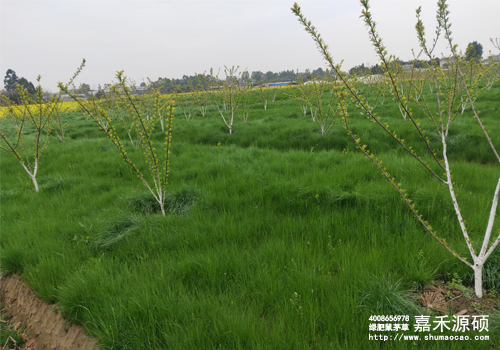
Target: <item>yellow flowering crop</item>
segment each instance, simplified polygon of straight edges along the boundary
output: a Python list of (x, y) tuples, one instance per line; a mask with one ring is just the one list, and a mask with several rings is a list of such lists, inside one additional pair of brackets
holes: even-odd
[[(69, 101), (67, 102), (62, 102), (59, 108), (61, 112), (73, 112), (78, 111), (79, 106), (77, 102), (73, 101)], [(4, 119), (7, 115), (9, 110), (9, 107), (0, 107), (0, 119)], [(18, 112), (20, 116), (20, 110), (19, 112), (18, 106), (13, 106), (12, 110), (17, 116)], [(29, 105), (28, 108), (32, 109), (39, 108), (39, 105)], [(47, 107), (52, 107), (50, 106), (54, 103), (50, 102), (46, 103)]]

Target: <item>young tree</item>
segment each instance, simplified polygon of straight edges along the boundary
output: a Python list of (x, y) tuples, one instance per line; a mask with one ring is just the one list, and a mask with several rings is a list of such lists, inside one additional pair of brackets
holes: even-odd
[(338, 85), (328, 79), (328, 73), (320, 80), (313, 80), (312, 84), (313, 88), (313, 96), (310, 103), (315, 108), (315, 118), (320, 127), (322, 135), (326, 134), (331, 128), (341, 110), (347, 107), (345, 99), (346, 96)]
[(204, 116), (205, 118), (210, 102), (207, 95), (203, 90), (199, 84), (197, 84), (196, 87), (197, 94), (195, 96), (196, 100), (195, 103), (199, 110), (203, 118)]
[(198, 92), (194, 87), (190, 78), (185, 79), (189, 82), (189, 92), (183, 91), (180, 85), (174, 86), (172, 82), (172, 91), (176, 98), (178, 106), (180, 107), (186, 119), (186, 120), (190, 120), (193, 112), (196, 106), (196, 96), (195, 96)]
[(193, 78), (189, 77), (188, 82), (190, 93), (191, 105), (193, 109), (197, 107), (203, 117), (205, 117), (208, 109), (209, 103), (207, 95), (199, 82), (197, 82), (197, 78)]
[(256, 102), (253, 98), (253, 93), (252, 88), (253, 86), (249, 80), (243, 80), (237, 90), (237, 96), (239, 109), (238, 107), (237, 112), (239, 118), (246, 123), (248, 119), (250, 110)]
[(65, 114), (68, 110), (68, 107), (64, 105), (59, 94), (52, 97), (59, 102), (55, 106), (50, 123), (51, 123), (51, 127), (54, 132), (59, 140), (63, 143), (65, 142), (65, 130), (68, 126), (81, 119), (83, 117), (78, 117), (71, 119)]
[[(91, 96), (86, 100), (81, 99), (74, 93), (70, 91), (69, 86), (59, 82), (59, 88), (73, 98), (80, 106), (83, 111), (93, 120), (112, 142), (118, 150), (125, 162), (130, 165), (133, 170), (159, 204), (163, 216), (166, 216), (165, 209), (166, 191), (168, 182), (170, 149), (172, 136), (172, 126), (174, 107), (174, 102), (166, 99), (151, 85), (148, 93), (134, 96), (132, 94), (133, 85), (128, 82), (126, 77), (121, 70), (116, 75), (118, 83), (111, 87), (111, 91), (115, 95), (116, 101), (122, 111), (121, 118), (125, 119), (127, 125), (131, 125), (138, 139), (139, 144), (143, 150), (146, 165), (143, 167), (134, 162), (128, 155), (122, 142), (117, 133), (117, 126), (123, 125), (114, 113), (108, 101), (99, 100)], [(164, 133), (163, 152), (158, 152), (152, 138), (154, 132), (161, 120), (166, 120), (166, 125)], [(74, 78), (86, 64), (84, 59)]]
[[(21, 85), (16, 86), (19, 92), (21, 105), (13, 105), (5, 96), (3, 99), (9, 106), (8, 118), (13, 125), (13, 129), (4, 130), (9, 126), (2, 122), (1, 124), (0, 137), (4, 143), (0, 147), (2, 150), (13, 153), (33, 182), (36, 192), (38, 192), (39, 188), (36, 177), (38, 173), (40, 157), (47, 146), (49, 142), (50, 136), (52, 115), (58, 107), (60, 102), (57, 98), (53, 98), (50, 103), (46, 103), (43, 98), (43, 91), (40, 84), (41, 76), (38, 76), (37, 80), (38, 84), (36, 88), (34, 97), (30, 95)], [(32, 134), (32, 141), (25, 142), (25, 135)]]
[[(362, 16), (370, 34), (370, 39), (381, 62), (382, 67), (386, 69), (392, 92), (394, 97), (414, 127), (415, 131), (428, 150), (436, 166), (444, 172), (443, 176), (439, 175), (409, 147), (407, 147), (402, 138), (398, 137), (396, 132), (391, 131), (387, 123), (383, 124), (370, 107), (361, 99), (349, 80), (341, 71), (340, 65), (335, 64), (326, 44), (316, 29), (303, 15), (299, 6), (295, 3), (292, 10), (306, 30), (310, 34), (333, 71), (338, 74), (343, 86), (344, 91), (349, 94), (362, 111), (398, 143), (404, 150), (429, 171), (429, 173), (447, 188), (467, 247), (472, 258), (472, 263), (454, 251), (443, 238), (439, 237), (430, 224), (423, 218), (405, 192), (394, 180), (382, 165), (381, 161), (372, 154), (356, 135), (351, 132), (347, 113), (343, 113), (344, 126), (359, 150), (363, 152), (382, 173), (399, 193), (421, 225), (447, 250), (464, 263), (473, 269), (475, 276), (475, 292), (478, 298), (482, 298), (482, 269), (485, 262), (500, 242), (500, 233), (495, 237), (491, 238), (493, 226), (500, 194), (500, 178), (494, 191), (492, 205), (482, 245), (476, 250), (470, 237), (459, 205), (456, 197), (455, 184), (452, 180), (450, 164), (448, 158), (447, 137), (453, 117), (454, 105), (456, 101), (456, 84), (452, 83), (440, 68), (432, 63), (429, 67), (435, 90), (436, 99), (438, 107), (437, 111), (431, 111), (428, 104), (424, 102), (420, 104), (423, 112), (432, 122), (441, 139), (442, 151), (442, 159), (437, 155), (432, 148), (412, 109), (406, 109), (405, 100), (398, 90), (398, 79), (391, 65), (394, 61), (394, 57), (389, 55), (378, 33), (371, 14), (368, 0), (360, 0), (363, 9)], [(457, 46), (453, 43), (451, 35), (448, 5), (445, 0), (438, 0), (436, 36), (433, 41), (432, 45), (428, 46), (425, 36), (424, 26), (420, 18), (421, 9), (416, 9), (417, 19), (416, 29), (420, 46), (426, 56), (431, 60), (438, 39), (442, 31), (451, 50), (451, 54), (454, 59), (453, 65), (448, 71), (455, 72), (455, 77), (463, 86), (473, 113), (499, 163), (500, 157), (474, 107), (474, 103), (462, 68), (463, 64), (457, 52)]]
[(307, 82), (305, 76), (301, 76), (296, 78), (296, 85), (292, 87), (289, 91), (289, 96), (298, 101), (300, 109), (304, 116), (306, 118), (308, 108), (310, 108), (311, 116), (314, 122), (315, 120), (315, 111), (311, 107), (310, 101), (312, 97), (313, 91), (313, 86)]
[(238, 98), (238, 92), (241, 75), (238, 71), (239, 67), (233, 67), (230, 68), (224, 67), (225, 79), (219, 79), (218, 74), (214, 76), (213, 68), (210, 71), (210, 75), (197, 75), (201, 87), (205, 88), (205, 93), (207, 93), (212, 104), (217, 110), (221, 116), (225, 124), (228, 128), (230, 135), (232, 133), (234, 118), (241, 102)]
[(313, 121), (319, 124), (322, 135), (326, 134), (331, 128), (339, 113), (339, 109), (341, 105), (345, 105), (344, 96), (335, 81), (330, 78), (332, 78), (327, 69), (325, 76), (313, 76), (312, 80), (299, 84), (295, 90), (292, 90), (293, 97), (301, 103), (301, 110), (305, 113), (309, 107)]
[(263, 84), (262, 84), (258, 86), (258, 89), (261, 100), (262, 99), (264, 110), (267, 110), (268, 101), (269, 97), (269, 88), (267, 87)]

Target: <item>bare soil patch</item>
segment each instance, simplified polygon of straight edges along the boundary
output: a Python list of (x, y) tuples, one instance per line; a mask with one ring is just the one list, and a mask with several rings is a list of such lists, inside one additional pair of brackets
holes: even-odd
[(494, 294), (494, 296), (487, 293), (483, 293), (483, 298), (479, 299), (475, 297), (474, 291), (470, 288), (461, 286), (457, 289), (453, 284), (446, 283), (442, 281), (433, 281), (433, 283), (424, 287), (417, 300), (420, 305), (431, 311), (443, 315), (451, 313), (457, 315), (485, 315), (500, 309), (500, 298)]
[(3, 308), (2, 313), (8, 315), (8, 321), (16, 327), (22, 326), (25, 327), (23, 335), (24, 342), (23, 349), (46, 350), (90, 350), (97, 349), (96, 341), (90, 338), (84, 331), (82, 327), (74, 324), (70, 326), (67, 322), (56, 309), (55, 305), (49, 305), (41, 299), (37, 297), (33, 291), (16, 275), (0, 276), (0, 290), (3, 300)]

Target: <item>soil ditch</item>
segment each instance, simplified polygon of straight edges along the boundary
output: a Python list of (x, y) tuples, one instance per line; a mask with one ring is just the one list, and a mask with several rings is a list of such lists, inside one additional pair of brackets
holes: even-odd
[(46, 350), (97, 350), (96, 341), (92, 339), (86, 334), (81, 326), (75, 324), (71, 325), (66, 321), (56, 309), (55, 305), (48, 304), (36, 296), (34, 292), (24, 283), (18, 275), (2, 276), (0, 278), (0, 291), (3, 301), (3, 307), (2, 314), (6, 314), (9, 318), (8, 320), (11, 324), (18, 325), (25, 327), (23, 335), (24, 343), (21, 349)]

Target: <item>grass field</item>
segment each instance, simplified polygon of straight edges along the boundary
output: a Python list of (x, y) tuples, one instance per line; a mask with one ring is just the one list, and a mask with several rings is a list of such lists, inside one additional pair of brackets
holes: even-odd
[[(1, 267), (4, 273), (19, 273), (44, 300), (58, 304), (65, 317), (84, 326), (104, 349), (489, 349), (500, 346), (498, 318), (490, 320), (489, 341), (409, 341), (389, 342), (369, 340), (369, 315), (420, 315), (426, 313), (413, 301), (416, 291), (434, 278), (450, 280), (455, 272), (466, 283), (472, 283), (472, 270), (448, 253), (421, 227), (392, 186), (355, 147), (338, 120), (329, 134), (321, 135), (319, 126), (308, 116), (304, 118), (297, 102), (288, 98), (284, 88), (265, 111), (261, 103), (255, 104), (246, 123), (236, 119), (231, 136), (218, 114), (211, 108), (205, 118), (185, 119), (178, 108), (174, 126), (167, 217), (162, 217), (148, 192), (113, 146), (90, 120), (80, 119), (67, 129), (65, 144), (53, 137), (39, 164), (40, 194), (35, 192), (31, 181), (12, 154), (1, 153)], [(368, 120), (351, 109), (351, 127), (413, 199), (425, 219), (462, 255), (469, 256), (446, 187), (428, 174), (414, 159), (410, 158)], [(459, 200), (473, 240), (479, 242), (484, 232), (500, 168), (469, 109), (452, 123), (449, 140), (449, 152)], [(500, 86), (494, 86), (475, 102), (495, 145), (500, 146)], [(430, 159), (392, 101), (375, 109), (430, 164)], [(484, 288), (500, 290), (500, 252), (498, 248), (485, 267)], [(421, 121), (438, 155), (441, 149), (437, 134), (423, 117)], [(141, 151), (129, 145), (126, 152), (140, 164)], [(7, 121), (0, 122), (4, 131), (10, 127)], [(74, 111), (65, 118), (79, 118)], [(498, 219), (493, 232), (500, 228)]]

